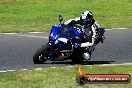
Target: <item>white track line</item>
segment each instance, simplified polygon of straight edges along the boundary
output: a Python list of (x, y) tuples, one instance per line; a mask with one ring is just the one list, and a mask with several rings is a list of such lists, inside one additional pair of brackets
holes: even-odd
[[(130, 28), (109, 28), (111, 29), (104, 29), (106, 30), (110, 30), (112, 29), (119, 30), (117, 29), (121, 30), (119, 29), (123, 30), (128, 29), (132, 29)], [(7, 34), (11, 35), (16, 34), (20, 34), (18, 33), (0, 33), (1, 34)], [(37, 34), (38, 33), (45, 33), (43, 32), (26, 32), (30, 34), (31, 33)]]
[(56, 67), (49, 67), (52, 68), (58, 68)]
[(13, 72), (17, 70), (15, 70), (7, 70), (7, 72)]
[(42, 36), (30, 35), (17, 35), (19, 36), (26, 37), (30, 37), (39, 38), (48, 39), (48, 37), (46, 36)]
[(30, 69), (21, 69), (22, 71), (26, 71)]
[(132, 63), (123, 63), (123, 65), (132, 65)]
[(0, 73), (4, 73), (8, 71), (0, 71)]
[(0, 33), (1, 34), (13, 35), (19, 34), (17, 33)]
[(107, 30), (125, 30), (129, 28), (112, 28), (110, 29), (104, 29)]
[(37, 69), (33, 69), (36, 70), (42, 70), (44, 68), (35, 68)]
[(70, 68), (75, 67), (73, 66), (66, 66)]
[[(42, 36), (30, 35), (19, 35), (17, 36), (29, 37), (39, 38), (48, 39), (48, 37), (46, 36)], [(111, 28), (114, 29), (128, 29), (126, 28)], [(43, 33), (41, 32), (28, 32), (31, 33), (37, 33), (35, 34), (39, 33)], [(112, 30), (110, 29), (104, 29), (107, 30)], [(11, 34), (12, 34), (12, 33), (11, 32)]]
[(27, 32), (30, 33), (35, 33), (33, 34), (40, 33), (45, 33), (43, 32)]
[(119, 30), (117, 29), (121, 30), (120, 29), (122, 30), (127, 29), (129, 28), (112, 28), (110, 29), (114, 29)]
[(107, 30), (112, 30), (110, 29), (104, 29)]
[[(3, 71), (5, 70), (0, 71), (0, 73), (10, 72), (19, 71), (26, 71), (39, 70), (47, 70), (51, 68), (62, 68), (69, 67), (67, 68), (77, 67), (79, 65), (75, 65), (73, 66), (69, 66), (59, 67), (55, 67), (43, 68), (39, 68), (31, 69), (27, 69), (13, 70), (7, 70)], [(114, 66), (127, 65), (132, 65), (132, 63), (124, 63), (120, 64), (106, 64), (96, 65), (99, 66)], [(95, 66), (93, 65), (81, 65), (84, 66)]]

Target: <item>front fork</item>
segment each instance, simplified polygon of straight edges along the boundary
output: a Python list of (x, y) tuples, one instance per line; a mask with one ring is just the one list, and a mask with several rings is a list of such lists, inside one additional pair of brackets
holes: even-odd
[(50, 47), (50, 49), (48, 55), (49, 58), (54, 57), (55, 57), (55, 53), (58, 51), (58, 47), (57, 49), (55, 45), (53, 42), (48, 42), (48, 43)]

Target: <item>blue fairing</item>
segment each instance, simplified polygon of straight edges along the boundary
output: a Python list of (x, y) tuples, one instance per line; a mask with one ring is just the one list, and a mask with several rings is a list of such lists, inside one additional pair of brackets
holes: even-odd
[(60, 24), (57, 26), (52, 26), (52, 27), (49, 38), (49, 42), (48, 42), (51, 47), (48, 55), (49, 57), (52, 56), (56, 48), (60, 50), (68, 50), (72, 49), (72, 44), (74, 43), (78, 43), (80, 42), (76, 41), (76, 38), (80, 37), (78, 38), (82, 39), (83, 35), (82, 37), (83, 33), (81, 31), (80, 27), (76, 26), (72, 26), (72, 27), (68, 25)]
[[(49, 42), (51, 46), (53, 45), (54, 47), (54, 45), (61, 49), (65, 49), (67, 47), (65, 47), (68, 42), (68, 40), (73, 38), (77, 36), (79, 36), (81, 39), (82, 35), (82, 32), (81, 32), (79, 27), (72, 27), (67, 25), (61, 24), (57, 25), (59, 26), (52, 26), (52, 29), (50, 35), (50, 40), (49, 38), (50, 41)], [(59, 44), (61, 41), (61, 45)], [(69, 46), (68, 44), (67, 46)]]
[(72, 36), (80, 36), (81, 34), (77, 28), (75, 27), (73, 28), (72, 28), (71, 32)]
[(60, 27), (52, 26), (51, 35), (50, 33), (51, 39), (52, 40), (54, 41), (56, 38), (56, 34), (57, 36), (58, 30), (59, 32), (61, 28)]
[(65, 25), (59, 24), (61, 25), (56, 26), (52, 26), (52, 29), (50, 35), (50, 39), (53, 41), (61, 37), (64, 37), (65, 35), (65, 38), (69, 38), (70, 37), (71, 38), (76, 36), (80, 36), (81, 38), (82, 33), (81, 33), (79, 28), (77, 27), (72, 27)]

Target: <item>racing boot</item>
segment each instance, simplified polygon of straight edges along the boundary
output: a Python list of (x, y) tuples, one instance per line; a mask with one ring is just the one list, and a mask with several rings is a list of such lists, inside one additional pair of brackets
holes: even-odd
[(90, 61), (91, 56), (91, 52), (85, 52), (87, 53), (83, 53), (83, 58), (88, 61), (89, 59)]

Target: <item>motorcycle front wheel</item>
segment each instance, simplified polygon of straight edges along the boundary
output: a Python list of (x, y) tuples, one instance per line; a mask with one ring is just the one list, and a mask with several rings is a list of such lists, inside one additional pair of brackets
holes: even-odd
[(35, 55), (34, 53), (33, 60), (34, 64), (43, 64), (46, 60), (47, 62), (48, 56), (47, 57), (49, 49), (49, 44), (45, 44), (47, 45), (44, 45), (36, 51)]

